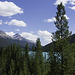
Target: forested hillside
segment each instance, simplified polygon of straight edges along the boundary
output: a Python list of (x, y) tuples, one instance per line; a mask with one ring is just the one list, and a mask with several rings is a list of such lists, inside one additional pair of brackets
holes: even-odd
[(13, 36), (15, 37), (11, 37), (9, 36), (4, 32), (0, 30), (0, 47), (5, 47), (10, 46), (10, 45), (15, 43), (16, 45), (19, 44), (21, 48), (24, 48), (27, 42), (29, 46), (29, 49), (31, 49), (34, 43), (34, 45), (36, 44), (32, 41), (24, 38), (20, 35), (18, 33)]
[[(43, 53), (44, 52), (48, 52), (50, 47), (52, 44), (53, 43), (50, 43), (44, 46), (42, 46)], [(75, 34), (73, 34), (72, 36), (71, 34), (71, 39), (69, 39), (69, 43), (71, 44), (75, 44)]]

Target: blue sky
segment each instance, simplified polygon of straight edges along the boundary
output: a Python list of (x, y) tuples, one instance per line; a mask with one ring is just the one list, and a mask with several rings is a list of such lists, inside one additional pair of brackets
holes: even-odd
[(12, 36), (16, 33), (18, 33), (22, 36), (30, 40), (37, 41), (35, 40), (39, 37), (41, 41), (41, 44), (44, 45), (45, 45), (51, 42), (51, 35), (52, 35), (51, 33), (56, 31), (56, 29), (54, 25), (55, 18), (57, 9), (56, 10), (57, 4), (59, 4), (61, 1), (64, 5), (66, 10), (66, 15), (65, 15), (68, 20), (69, 23), (68, 23), (70, 31), (72, 31), (73, 35), (75, 32), (75, 15), (74, 17), (75, 13), (75, 0), (0, 0), (0, 30), (3, 30), (7, 34), (11, 36)]

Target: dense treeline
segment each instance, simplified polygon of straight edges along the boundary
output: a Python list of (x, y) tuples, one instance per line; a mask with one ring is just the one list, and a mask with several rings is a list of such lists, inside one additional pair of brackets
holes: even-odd
[(61, 52), (54, 52), (52, 47), (50, 47), (50, 52), (49, 50), (48, 55), (50, 57), (46, 58), (43, 58), (43, 56), (41, 48), (40, 39), (38, 39), (36, 44), (36, 48), (35, 49), (34, 45), (32, 49), (33, 53), (29, 55), (28, 43), (27, 45), (26, 43), (25, 49), (21, 49), (18, 44), (16, 47), (15, 42), (13, 45), (9, 46), (6, 48), (0, 48), (0, 75), (61, 75), (62, 73), (62, 68), (63, 70), (63, 75), (75, 75), (75, 44), (69, 45), (68, 48), (67, 47), (63, 57), (64, 61), (63, 59), (63, 66), (62, 63), (61, 54), (62, 56)]
[[(26, 44), (25, 49), (22, 50), (19, 46), (20, 45), (16, 46), (15, 43), (13, 45), (9, 46), (6, 48), (0, 48), (0, 75), (44, 75), (45, 73), (45, 64), (42, 53), (41, 48), (40, 39), (37, 40), (36, 48), (33, 46), (32, 50), (33, 48), (33, 54), (31, 55), (29, 55), (29, 51), (28, 44)], [(35, 52), (34, 54), (34, 50), (36, 50)]]
[(44, 59), (43, 57), (41, 45), (40, 39), (37, 39), (36, 43), (36, 47), (32, 46), (34, 47), (32, 49), (33, 53), (29, 55), (29, 51), (28, 44), (26, 44), (25, 49), (21, 49), (19, 45), (16, 46), (15, 43), (13, 45), (9, 46), (6, 48), (0, 48), (0, 75), (75, 75), (75, 44), (71, 44), (67, 41), (70, 39), (71, 32), (70, 34), (69, 29), (67, 18), (66, 20), (65, 14), (66, 12), (62, 3), (58, 5), (56, 14), (55, 19), (56, 17), (56, 21), (54, 22), (57, 29), (58, 30), (54, 33), (53, 34), (52, 44), (50, 46), (48, 53), (48, 58), (46, 58), (46, 55)]

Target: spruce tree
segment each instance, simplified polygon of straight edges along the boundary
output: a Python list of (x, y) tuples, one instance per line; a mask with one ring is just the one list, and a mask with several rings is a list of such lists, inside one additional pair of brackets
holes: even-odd
[(42, 52), (41, 47), (41, 43), (39, 37), (36, 42), (36, 50), (35, 61), (35, 65), (36, 69), (35, 67), (35, 73), (37, 73), (37, 75), (44, 75), (44, 61)]
[(24, 61), (23, 66), (23, 75), (27, 75), (27, 69), (26, 64), (27, 66), (26, 61)]
[(27, 65), (26, 67), (27, 69), (27, 75), (30, 75), (30, 72), (32, 74), (31, 70), (31, 66), (29, 54), (29, 51), (28, 42), (25, 47), (25, 51), (23, 52), (26, 54), (24, 54)]
[(59, 53), (55, 52), (53, 48), (54, 48), (53, 44), (51, 44), (49, 48), (48, 56), (47, 63), (48, 64), (47, 67), (47, 73), (48, 71), (47, 75), (60, 75), (60, 70), (59, 66), (60, 64)]
[(12, 58), (10, 68), (9, 75), (14, 75), (15, 73), (15, 63), (13, 59)]
[(38, 52), (36, 52), (34, 65), (34, 75), (41, 75), (41, 69), (40, 65)]
[(69, 56), (67, 56), (68, 51), (69, 53), (69, 49), (68, 46), (69, 48), (68, 44), (69, 46), (68, 39), (71, 33), (70, 34), (69, 29), (68, 22), (65, 16), (66, 13), (64, 5), (61, 3), (57, 6), (57, 8), (56, 17), (55, 15), (56, 21), (54, 22), (55, 24), (55, 28), (56, 26), (57, 30), (54, 34), (53, 32), (53, 37), (54, 41), (53, 39), (54, 47), (55, 52), (57, 52), (57, 59), (59, 55), (58, 53), (60, 53), (61, 58), (60, 62), (61, 64), (60, 68), (61, 66), (61, 75), (64, 75), (66, 69), (68, 69), (67, 66), (69, 66), (67, 62), (69, 60)]
[(75, 44), (72, 44), (70, 49), (71, 49), (72, 52), (70, 58), (71, 56), (71, 61), (69, 62), (71, 67), (70, 66), (70, 70), (71, 74), (75, 75)]

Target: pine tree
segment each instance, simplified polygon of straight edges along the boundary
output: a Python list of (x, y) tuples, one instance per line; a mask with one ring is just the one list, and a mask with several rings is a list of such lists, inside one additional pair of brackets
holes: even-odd
[(15, 63), (13, 59), (12, 58), (11, 63), (9, 73), (9, 75), (14, 75), (15, 73)]
[(36, 52), (34, 65), (34, 75), (41, 75), (41, 69), (40, 65), (38, 52)]
[(35, 64), (36, 68), (35, 69), (35, 73), (37, 73), (37, 75), (44, 75), (44, 62), (43, 55), (41, 49), (41, 43), (39, 37), (36, 42), (36, 51), (35, 60)]
[(26, 61), (24, 61), (23, 66), (23, 75), (27, 75), (27, 69), (26, 64), (27, 66)]
[(29, 56), (30, 54), (30, 58), (31, 68), (32, 75), (33, 75), (35, 69), (34, 65), (35, 55), (35, 47), (33, 43), (32, 51), (31, 49)]
[(27, 75), (30, 75), (30, 72), (32, 75), (31, 66), (29, 54), (29, 51), (28, 42), (25, 47), (25, 52), (24, 53), (26, 54), (24, 54), (27, 65), (26, 67), (27, 69)]
[(75, 75), (75, 44), (72, 44), (70, 49), (71, 49), (72, 52), (70, 56), (71, 57), (71, 61), (69, 62), (70, 64), (70, 70), (71, 74)]
[[(67, 56), (68, 51), (69, 52), (68, 48), (69, 50), (68, 46), (69, 48), (68, 44), (69, 46), (68, 39), (71, 33), (70, 34), (69, 29), (68, 22), (65, 16), (66, 13), (64, 5), (61, 3), (57, 6), (56, 18), (55, 16), (56, 20), (55, 22), (54, 22), (57, 29), (57, 30), (54, 34), (53, 32), (53, 37), (54, 41), (53, 39), (54, 47), (55, 52), (57, 52), (57, 59), (59, 55), (60, 52), (61, 60), (60, 59), (61, 67), (60, 65), (61, 69), (61, 75), (64, 75), (65, 72), (68, 72), (64, 70), (68, 69), (67, 66), (69, 66), (67, 62), (68, 62), (69, 58), (69, 56)], [(59, 53), (58, 54), (58, 52), (59, 52)], [(65, 57), (65, 55), (66, 55), (66, 56)]]
[(15, 42), (11, 48), (12, 50), (12, 59), (16, 60), (16, 54), (17, 52), (16, 45)]
[(59, 66), (60, 64), (59, 60), (60, 60), (58, 55), (60, 55), (58, 53), (54, 51), (53, 47), (54, 47), (52, 43), (49, 48), (48, 56), (47, 63), (48, 61), (47, 65), (48, 63), (47, 67), (47, 71), (48, 71), (47, 75), (60, 75), (60, 70)]
[(5, 50), (6, 52), (6, 58), (5, 56), (6, 60), (6, 71), (8, 75), (11, 75), (9, 73), (11, 61), (11, 49), (9, 45)]
[(23, 75), (21, 68), (20, 71), (19, 75)]

